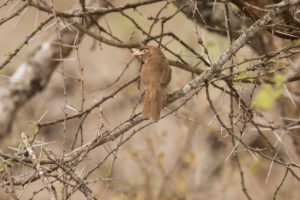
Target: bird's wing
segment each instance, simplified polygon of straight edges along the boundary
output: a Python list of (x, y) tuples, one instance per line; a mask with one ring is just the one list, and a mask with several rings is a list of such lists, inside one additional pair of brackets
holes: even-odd
[(171, 79), (172, 70), (168, 63), (165, 64), (168, 64), (164, 66), (161, 77), (161, 81), (160, 81), (163, 88), (167, 87), (167, 86), (169, 83)]
[(141, 73), (141, 83), (144, 89), (145, 91), (146, 89), (146, 91), (150, 89), (149, 86), (150, 88), (151, 81), (151, 77), (149, 75), (151, 72), (151, 68), (149, 64), (147, 63), (146, 63), (142, 66)]

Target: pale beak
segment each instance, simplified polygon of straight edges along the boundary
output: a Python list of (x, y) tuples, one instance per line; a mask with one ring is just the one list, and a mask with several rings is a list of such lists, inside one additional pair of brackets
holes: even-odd
[(133, 56), (139, 56), (143, 55), (141, 51), (139, 50), (135, 51), (132, 55)]

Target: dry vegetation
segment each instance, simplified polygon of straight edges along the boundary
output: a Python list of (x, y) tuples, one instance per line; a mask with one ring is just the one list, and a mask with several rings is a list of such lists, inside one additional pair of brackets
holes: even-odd
[[(299, 87), (300, 71), (300, 0), (265, 0), (261, 1), (223, 0), (201, 1), (189, 0), (71, 0), (0, 0), (0, 173), (0, 199), (76, 199), (149, 200), (264, 199), (297, 200), (300, 195), (300, 137), (299, 133), (300, 99)], [(133, 50), (147, 44), (160, 47), (168, 59), (173, 71), (171, 83), (168, 88), (168, 95), (160, 120), (156, 123), (141, 117), (140, 112), (144, 94), (139, 82), (139, 72), (143, 61), (131, 56)]]

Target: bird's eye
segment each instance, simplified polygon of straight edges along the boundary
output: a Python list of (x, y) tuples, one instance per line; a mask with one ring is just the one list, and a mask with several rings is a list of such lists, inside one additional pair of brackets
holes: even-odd
[(148, 53), (148, 49), (144, 49), (142, 50), (143, 54), (144, 54)]

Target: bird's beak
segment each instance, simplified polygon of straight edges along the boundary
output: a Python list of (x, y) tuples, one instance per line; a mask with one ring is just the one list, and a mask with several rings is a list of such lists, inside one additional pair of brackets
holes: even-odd
[(141, 56), (142, 54), (143, 53), (139, 50), (135, 51), (132, 55), (133, 56)]

